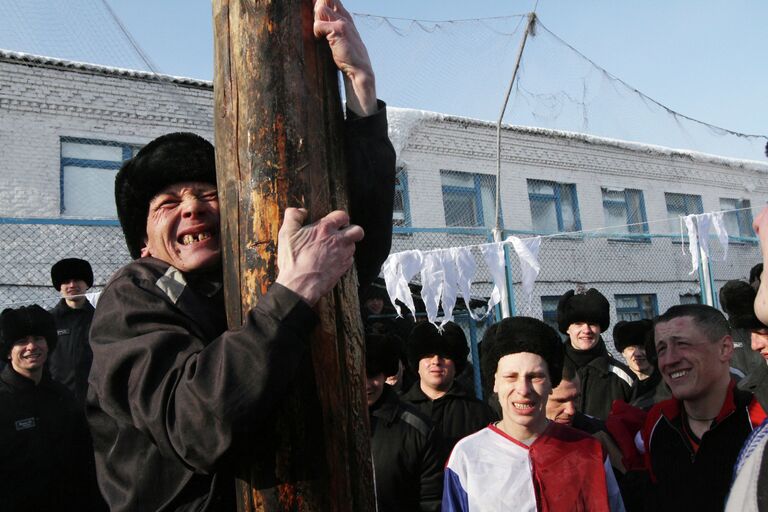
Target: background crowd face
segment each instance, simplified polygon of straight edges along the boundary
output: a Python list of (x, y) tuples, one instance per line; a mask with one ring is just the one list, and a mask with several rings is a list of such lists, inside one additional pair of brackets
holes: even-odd
[(373, 376), (367, 376), (366, 383), (366, 390), (367, 404), (369, 407), (377, 402), (383, 393), (386, 377), (383, 372)]
[(662, 374), (674, 397), (680, 400), (696, 400), (704, 397), (717, 387), (727, 373), (733, 347), (730, 335), (712, 341), (690, 316), (674, 318), (667, 322), (659, 323), (655, 326), (655, 344), (658, 357), (658, 367)]
[(62, 282), (59, 290), (61, 297), (74, 304), (83, 304), (86, 299), (83, 295), (85, 294), (88, 289), (88, 285), (83, 279), (71, 278)]
[(548, 419), (561, 424), (571, 425), (577, 410), (576, 406), (580, 393), (580, 384), (577, 376), (575, 374), (573, 380), (561, 380), (560, 384), (553, 390), (547, 401), (546, 408), (546, 415)]
[(494, 391), (497, 395), (502, 409), (503, 424), (507, 433), (514, 436), (509, 427), (523, 437), (528, 437), (541, 432), (546, 425), (546, 412), (547, 400), (552, 391), (551, 382), (546, 362), (540, 355), (525, 352), (506, 355), (498, 360), (494, 381)]
[(455, 365), (453, 360), (437, 354), (428, 355), (420, 359), (418, 369), (421, 385), (437, 391), (447, 391), (452, 384), (455, 377)]
[(751, 347), (753, 351), (759, 352), (766, 362), (768, 363), (768, 328), (764, 328), (766, 329), (762, 329), (751, 331)]
[(147, 239), (141, 253), (141, 257), (152, 256), (166, 262), (185, 273), (209, 269), (219, 264), (221, 257), (219, 229), (220, 215), (217, 188), (212, 184), (200, 182), (184, 182), (171, 185), (162, 190), (150, 201), (147, 222)]
[(631, 370), (636, 374), (643, 374), (647, 375), (651, 373), (653, 369), (646, 356), (645, 346), (639, 345), (629, 345), (621, 352)]
[(588, 350), (594, 347), (597, 343), (602, 330), (598, 324), (590, 324), (586, 322), (577, 322), (569, 325), (567, 331), (573, 348), (580, 350)]
[(12, 347), (8, 358), (14, 370), (18, 373), (29, 378), (34, 374), (42, 370), (48, 355), (48, 347), (46, 339), (41, 336), (28, 336), (15, 342)]

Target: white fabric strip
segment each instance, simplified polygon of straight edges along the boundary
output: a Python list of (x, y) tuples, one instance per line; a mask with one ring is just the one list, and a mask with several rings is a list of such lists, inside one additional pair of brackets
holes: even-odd
[(510, 235), (505, 241), (512, 244), (520, 261), (523, 291), (528, 301), (530, 301), (532, 297), (534, 283), (540, 271), (540, 264), (538, 260), (538, 256), (541, 243), (541, 237), (536, 237), (521, 239)]
[(489, 299), (487, 308), (486, 316), (492, 311), (493, 307), (501, 301), (501, 290), (505, 283), (505, 269), (504, 246), (503, 242), (502, 243), (488, 244), (480, 246), (481, 251), (494, 283), (494, 286)]
[(414, 250), (391, 254), (382, 266), (382, 271), (384, 278), (387, 291), (391, 302), (399, 317), (403, 317), (400, 307), (396, 304), (396, 300), (399, 300), (407, 306), (414, 316), (416, 315), (415, 308), (408, 284), (415, 274), (420, 271), (423, 259), (422, 251)]
[(692, 270), (689, 274), (690, 275), (694, 274), (698, 270), (699, 264), (699, 244), (696, 229), (694, 222), (695, 215), (689, 215), (684, 217), (684, 220), (688, 233), (689, 251), (691, 256)]
[(437, 315), (443, 287), (444, 273), (441, 259), (437, 252), (431, 252), (424, 255), (421, 268), (421, 286), (422, 284), (421, 297), (424, 302), (428, 321), (436, 325)]
[(448, 249), (437, 253), (442, 266), (444, 279), (443, 278), (442, 298), (443, 320), (441, 323), (441, 328), (446, 323), (453, 320), (453, 310), (455, 306), (457, 297), (458, 275), (458, 271), (452, 250)]

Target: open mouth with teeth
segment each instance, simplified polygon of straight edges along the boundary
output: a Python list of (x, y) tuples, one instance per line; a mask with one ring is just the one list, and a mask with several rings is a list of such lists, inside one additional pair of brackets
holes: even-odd
[(178, 238), (178, 242), (182, 245), (186, 246), (201, 242), (208, 239), (212, 238), (212, 233), (207, 231), (201, 231), (203, 232), (185, 234)]
[(522, 413), (530, 413), (534, 411), (536, 403), (531, 401), (522, 401), (520, 402), (512, 402), (513, 407), (517, 412)]
[(669, 375), (672, 380), (676, 380), (684, 377), (689, 374), (689, 370), (679, 370), (671, 372), (670, 371)]

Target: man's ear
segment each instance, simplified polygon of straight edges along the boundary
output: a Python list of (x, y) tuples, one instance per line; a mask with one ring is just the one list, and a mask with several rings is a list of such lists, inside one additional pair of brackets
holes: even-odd
[(722, 343), (721, 348), (721, 355), (724, 361), (726, 360), (729, 361), (731, 360), (734, 350), (733, 339), (731, 335), (726, 335), (721, 342)]
[(147, 238), (145, 238), (143, 242), (143, 244), (140, 250), (140, 257), (147, 257), (152, 256), (149, 249), (147, 245)]

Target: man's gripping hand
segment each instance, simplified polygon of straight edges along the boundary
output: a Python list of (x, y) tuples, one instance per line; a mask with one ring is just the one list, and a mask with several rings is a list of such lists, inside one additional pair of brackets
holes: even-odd
[(316, 38), (326, 37), (331, 49), (334, 61), (343, 74), (348, 108), (361, 116), (366, 116), (375, 113), (377, 109), (375, 78), (367, 50), (354, 24), (352, 17), (339, 0), (314, 0), (314, 21), (313, 30)]
[(276, 282), (288, 288), (302, 297), (308, 304), (313, 305), (324, 295), (331, 291), (343, 274), (352, 266), (355, 247), (355, 243), (363, 239), (364, 233), (360, 226), (350, 225), (348, 215), (342, 211), (333, 211), (312, 225), (302, 226), (308, 215), (306, 209), (289, 208), (285, 212), (283, 224), (278, 235), (278, 262), (279, 272)]

